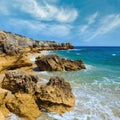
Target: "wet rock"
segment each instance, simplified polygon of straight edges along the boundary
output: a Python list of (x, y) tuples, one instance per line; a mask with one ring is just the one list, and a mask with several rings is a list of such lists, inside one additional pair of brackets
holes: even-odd
[(65, 70), (68, 71), (75, 71), (83, 69), (87, 69), (86, 68), (84, 64), (81, 60), (76, 60), (72, 61), (74, 60), (65, 59), (61, 59), (63, 65)]
[(37, 65), (40, 71), (63, 71), (64, 69), (63, 65), (62, 65), (60, 57), (56, 55), (46, 55), (44, 56), (45, 55), (37, 57), (35, 62)]
[(37, 80), (34, 76), (26, 74), (25, 72), (16, 70), (12, 70), (14, 71), (9, 71), (5, 73), (5, 76), (2, 82), (2, 88), (9, 90), (13, 93), (19, 92), (23, 93), (27, 93), (34, 94), (36, 86)]
[(65, 71), (63, 70), (70, 71), (75, 71), (83, 69), (87, 69), (86, 68), (84, 64), (81, 60), (77, 60), (73, 61), (68, 59), (60, 58), (59, 56), (55, 55), (43, 55), (45, 56), (41, 56), (37, 57), (35, 62), (37, 65), (40, 71)]
[(36, 118), (40, 115), (40, 111), (33, 97), (31, 96), (33, 95), (28, 94), (24, 94), (16, 93), (14, 97), (6, 102), (6, 106), (11, 112), (16, 114), (20, 116), (20, 117), (24, 117), (28, 120), (35, 120), (35, 118)]
[(41, 86), (38, 92), (37, 90), (35, 94), (37, 101), (38, 105), (40, 109), (45, 111), (56, 112), (60, 114), (64, 113), (64, 112), (72, 110), (74, 106), (75, 100), (75, 98), (73, 94), (72, 93), (71, 87), (69, 83), (64, 80), (63, 78), (59, 77), (53, 77), (52, 79), (51, 77), (48, 83)]

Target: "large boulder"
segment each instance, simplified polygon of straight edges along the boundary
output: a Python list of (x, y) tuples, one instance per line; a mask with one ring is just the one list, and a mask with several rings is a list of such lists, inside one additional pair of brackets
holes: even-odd
[(34, 94), (36, 88), (37, 78), (35, 76), (26, 74), (25, 72), (16, 70), (12, 70), (14, 71), (9, 71), (5, 73), (5, 76), (2, 82), (2, 88), (9, 90), (13, 93), (21, 92), (22, 93), (27, 93)]
[(20, 117), (24, 117), (28, 120), (35, 120), (35, 118), (36, 118), (40, 115), (40, 111), (33, 97), (31, 96), (33, 95), (28, 94), (24, 94), (16, 93), (15, 96), (6, 102), (6, 106), (10, 111), (11, 112), (16, 114), (20, 116)]
[(87, 69), (86, 68), (84, 64), (81, 60), (73, 60), (75, 61), (64, 58), (62, 58), (61, 61), (62, 61), (62, 65), (63, 65), (65, 70), (68, 71), (74, 71), (83, 69)]
[(43, 110), (52, 112), (56, 112), (60, 114), (64, 113), (64, 112), (72, 110), (74, 106), (75, 100), (75, 98), (73, 94), (72, 93), (71, 87), (69, 83), (64, 80), (63, 78), (57, 77), (53, 77), (52, 79), (51, 77), (48, 83), (41, 86), (38, 92), (37, 90), (35, 94), (36, 96), (37, 102), (40, 109)]
[(45, 55), (37, 57), (35, 62), (37, 65), (40, 71), (65, 71), (63, 70), (68, 71), (74, 71), (83, 69), (87, 69), (86, 68), (84, 64), (81, 60), (73, 60), (75, 61), (63, 58), (61, 58), (57, 55)]
[(40, 71), (63, 71), (64, 69), (63, 65), (62, 65), (60, 57), (56, 55), (45, 55), (37, 57), (35, 62), (37, 65)]

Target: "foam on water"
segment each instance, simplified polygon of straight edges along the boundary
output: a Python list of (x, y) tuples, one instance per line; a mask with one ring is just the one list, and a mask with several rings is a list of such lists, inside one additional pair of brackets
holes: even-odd
[(95, 68), (93, 65), (85, 64), (86, 68), (85, 71), (96, 69)]
[[(100, 90), (100, 88), (98, 91), (98, 87), (95, 86), (97, 85), (92, 86), (89, 84), (84, 84), (80, 85), (78, 86), (80, 87), (73, 87), (73, 92), (76, 98), (76, 102), (74, 110), (70, 112), (66, 113), (61, 116), (62, 115), (53, 114), (55, 113), (50, 113), (49, 116), (55, 118), (53, 119), (62, 120), (119, 120), (120, 118), (120, 111), (119, 106), (120, 108), (120, 100), (119, 102), (120, 95), (118, 99), (117, 95), (119, 95), (119, 93), (115, 95), (106, 91), (105, 92)], [(116, 100), (116, 101), (113, 100), (117, 99)], [(112, 99), (111, 97), (112, 95)], [(117, 109), (116, 107), (117, 105)]]
[(30, 61), (35, 62), (35, 57), (30, 57)]
[(116, 56), (116, 54), (112, 54), (112, 56)]

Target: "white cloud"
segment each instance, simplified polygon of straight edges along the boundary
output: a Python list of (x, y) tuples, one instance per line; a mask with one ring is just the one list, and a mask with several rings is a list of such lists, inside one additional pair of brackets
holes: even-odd
[[(80, 37), (82, 37), (84, 41), (88, 42), (93, 40), (97, 38), (98, 37), (103, 36), (113, 31), (118, 28), (120, 28), (120, 14), (112, 14), (105, 16), (101, 18), (100, 19), (100, 15), (98, 20), (98, 16), (98, 12), (97, 12), (92, 15), (88, 17), (87, 18), (88, 23), (84, 25), (81, 25), (79, 31), (80, 29), (79, 35), (80, 33)], [(96, 21), (97, 19), (97, 23)]]
[(87, 18), (88, 22), (89, 25), (95, 22), (96, 17), (97, 19), (98, 13), (99, 12), (96, 12)]
[(101, 20), (99, 24), (97, 29), (94, 30), (86, 41), (90, 41), (97, 37), (108, 33), (113, 31), (119, 27), (120, 27), (120, 14), (111, 14), (113, 15), (108, 15), (102, 19)]
[[(55, 21), (63, 23), (69, 23), (75, 21), (78, 16), (78, 11), (74, 8), (73, 8), (66, 6), (57, 6), (57, 4), (58, 0), (53, 0), (52, 2), (49, 0), (39, 0), (41, 1), (35, 0), (11, 0), (10, 4), (8, 4), (2, 0), (4, 3), (4, 7), (6, 7), (6, 10), (11, 11), (13, 9), (15, 9), (14, 12), (18, 12), (16, 11), (18, 10), (22, 12), (30, 15), (34, 18), (39, 20), (48, 21)], [(8, 7), (10, 6), (11, 8)]]
[(25, 31), (25, 30), (30, 33), (37, 35), (37, 34), (41, 35), (50, 36), (58, 38), (67, 37), (70, 35), (72, 27), (71, 25), (61, 24), (53, 24), (49, 25), (51, 24), (46, 24), (41, 22), (31, 21), (22, 20), (18, 19), (11, 19), (8, 24), (10, 25), (8, 26), (12, 26), (13, 29), (17, 29), (15, 30), (19, 32), (21, 31)]
[(95, 12), (95, 13), (89, 16), (88, 16), (86, 20), (87, 20), (87, 24), (81, 26), (80, 29), (81, 34), (82, 34), (87, 31), (88, 28), (89, 30), (90, 25), (94, 23), (98, 15), (98, 12)]
[(6, 6), (7, 5), (8, 7), (8, 3), (5, 1), (1, 0), (0, 3), (0, 14), (5, 15), (9, 15), (10, 13)]

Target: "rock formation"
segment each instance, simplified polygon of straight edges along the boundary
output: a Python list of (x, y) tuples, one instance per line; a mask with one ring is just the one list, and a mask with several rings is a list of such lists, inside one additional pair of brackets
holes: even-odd
[(25, 72), (21, 71), (13, 70), (15, 71), (9, 71), (5, 73), (5, 76), (2, 82), (2, 88), (9, 90), (13, 93), (13, 94), (18, 92), (23, 93), (27, 93), (34, 94), (36, 86), (37, 80), (33, 75), (27, 75)]
[(20, 53), (21, 55), (23, 53), (22, 49), (13, 42), (9, 40), (6, 33), (2, 31), (0, 31), (0, 53), (3, 53), (7, 55), (15, 55)]
[[(33, 65), (28, 56), (24, 54), (24, 55), (9, 56), (3, 55), (0, 56), (0, 61), (1, 59), (0, 64), (0, 73), (3, 73), (7, 70), (21, 69), (25, 70), (23, 69), (29, 69), (27, 70), (32, 71), (32, 64)], [(31, 70), (29, 70), (30, 68)]]
[(73, 45), (69, 43), (58, 43), (54, 41), (47, 41), (35, 40), (28, 38), (27, 37), (16, 34), (14, 34), (10, 32), (0, 31), (0, 41), (5, 41), (4, 42), (6, 41), (5, 45), (3, 42), (2, 43), (2, 47), (3, 45), (2, 49), (4, 48), (5, 51), (3, 52), (6, 52), (8, 54), (12, 53), (13, 55), (13, 53), (26, 52), (38, 52), (42, 50), (62, 50), (73, 49)]
[(0, 114), (2, 115), (0, 115), (1, 119), (0, 120), (2, 120), (2, 117), (1, 116), (7, 116), (9, 112), (10, 111), (6, 108), (5, 104), (7, 99), (7, 95), (11, 93), (7, 90), (0, 88)]
[[(22, 117), (26, 117), (31, 120), (39, 115), (40, 111), (44, 111), (55, 112), (61, 114), (65, 112), (70, 111), (73, 109), (75, 101), (75, 98), (72, 92), (70, 84), (60, 77), (56, 77), (50, 78), (49, 82), (45, 84), (46, 83), (39, 85), (37, 84), (38, 78), (32, 75), (26, 74), (24, 72), (15, 70), (14, 71), (10, 71), (6, 72), (5, 76), (2, 82), (2, 88), (6, 89), (11, 91), (12, 95), (13, 96), (8, 99), (5, 99), (6, 96), (8, 92), (2, 92), (5, 94), (1, 94), (0, 92), (0, 107), (1, 109), (1, 105), (8, 108), (6, 108), (6, 109)], [(41, 110), (38, 110), (38, 106), (39, 108)]]
[(63, 79), (64, 78), (57, 77), (53, 77), (52, 79), (51, 77), (48, 83), (41, 86), (39, 90), (40, 91), (37, 91), (35, 95), (36, 95), (38, 105), (41, 110), (49, 111), (52, 112), (56, 112), (60, 114), (64, 113), (64, 112), (72, 110), (74, 106), (75, 100), (75, 98), (73, 94), (72, 93), (71, 89), (70, 84)]
[(75, 61), (71, 60), (64, 58), (63, 58), (61, 59), (62, 65), (63, 65), (65, 70), (68, 71), (74, 71), (84, 69), (86, 69), (85, 64), (80, 60), (73, 60)]
[(37, 57), (35, 62), (37, 65), (40, 71), (65, 71), (63, 70), (70, 71), (74, 71), (83, 69), (87, 69), (86, 68), (84, 64), (81, 60), (76, 60), (74, 61), (62, 58), (58, 57), (60, 56), (54, 55), (45, 55)]
[(39, 68), (40, 71), (63, 71), (64, 69), (64, 68), (61, 61), (60, 57), (56, 55), (46, 55), (44, 56), (45, 55), (37, 57), (35, 62)]
[(23, 117), (27, 119), (28, 120), (35, 120), (35, 118), (36, 118), (40, 115), (40, 111), (33, 97), (31, 96), (33, 95), (28, 94), (24, 94), (16, 93), (14, 97), (6, 102), (6, 104), (7, 108), (11, 111), (9, 112), (12, 112), (20, 116), (21, 117)]

